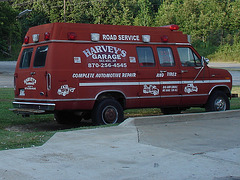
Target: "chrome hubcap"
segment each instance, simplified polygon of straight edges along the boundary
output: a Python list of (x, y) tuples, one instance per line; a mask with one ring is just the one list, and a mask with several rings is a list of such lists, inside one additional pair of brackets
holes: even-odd
[(216, 100), (214, 105), (216, 110), (217, 111), (225, 111), (226, 109), (226, 103), (224, 99), (220, 98), (216, 99)]
[(118, 113), (116, 108), (112, 106), (108, 106), (106, 107), (105, 107), (102, 114), (102, 118), (105, 124), (113, 124), (117, 122), (118, 118)]

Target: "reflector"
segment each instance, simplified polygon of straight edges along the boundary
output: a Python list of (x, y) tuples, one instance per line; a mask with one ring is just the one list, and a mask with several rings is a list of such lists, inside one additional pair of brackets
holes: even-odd
[(99, 41), (100, 39), (100, 34), (98, 33), (91, 33), (91, 41)]
[(72, 32), (68, 32), (67, 34), (68, 38), (68, 40), (75, 40), (76, 38), (76, 33)]
[(34, 34), (32, 35), (33, 41), (34, 43), (35, 41), (35, 43), (39, 41), (39, 34)]
[(168, 36), (167, 35), (163, 35), (161, 38), (161, 39), (163, 42), (167, 42), (168, 40)]
[(150, 35), (142, 35), (142, 41), (145, 42), (150, 42)]

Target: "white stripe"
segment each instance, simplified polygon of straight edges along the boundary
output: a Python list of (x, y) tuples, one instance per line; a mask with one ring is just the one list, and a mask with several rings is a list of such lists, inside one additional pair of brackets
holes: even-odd
[(99, 83), (79, 83), (79, 86), (109, 86), (120, 85), (118, 86), (127, 85), (125, 86), (130, 85), (139, 85), (139, 82), (101, 82)]
[(231, 82), (231, 80), (198, 80), (194, 81), (182, 81), (182, 84), (198, 84), (213, 83), (224, 83)]
[(154, 85), (160, 85), (161, 82), (159, 81), (155, 81), (157, 82), (139, 82), (139, 85), (149, 85), (153, 84)]
[(144, 85), (158, 85), (163, 84), (161, 85), (170, 84), (197, 84), (214, 83), (223, 83), (232, 82), (229, 80), (199, 80), (195, 81), (164, 81), (146, 82), (108, 82), (90, 83), (79, 83), (79, 86), (126, 86), (133, 85), (131, 86)]
[(181, 84), (183, 82), (181, 81), (161, 81), (161, 84), (165, 84), (163, 85), (167, 84), (165, 85), (170, 84)]

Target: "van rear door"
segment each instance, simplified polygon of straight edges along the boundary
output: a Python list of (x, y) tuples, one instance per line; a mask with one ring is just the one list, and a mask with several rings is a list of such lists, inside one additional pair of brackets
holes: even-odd
[(16, 94), (20, 98), (28, 98), (35, 99), (44, 98), (47, 94), (47, 90), (46, 75), (47, 73), (45, 65), (46, 60), (47, 56), (48, 48), (47, 44), (42, 46), (25, 48), (22, 52), (21, 57), (19, 64), (18, 70), (15, 75), (17, 87)]

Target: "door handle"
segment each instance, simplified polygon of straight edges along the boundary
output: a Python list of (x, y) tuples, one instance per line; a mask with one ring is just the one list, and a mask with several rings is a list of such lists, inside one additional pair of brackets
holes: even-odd
[(201, 69), (203, 67), (194, 67), (194, 69)]
[(187, 73), (189, 71), (187, 70), (181, 70), (181, 73)]

